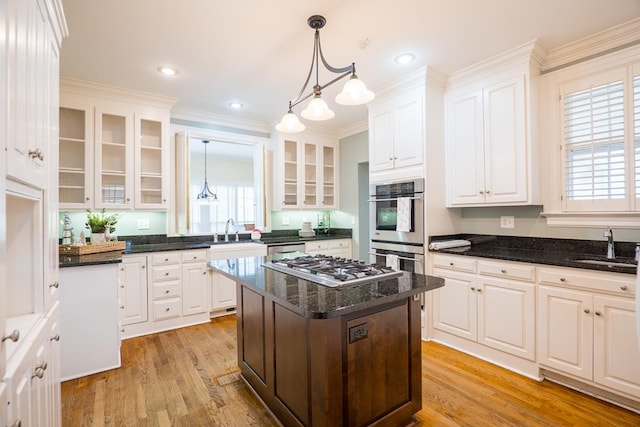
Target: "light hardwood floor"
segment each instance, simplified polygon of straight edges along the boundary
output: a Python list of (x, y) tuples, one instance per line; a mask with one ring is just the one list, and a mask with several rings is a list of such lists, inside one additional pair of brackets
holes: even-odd
[[(236, 351), (236, 317), (232, 315), (214, 319), (210, 323), (126, 340), (122, 344), (122, 368), (62, 383), (62, 423), (63, 427), (80, 426), (272, 426), (279, 425), (238, 376)], [(423, 408), (415, 417), (417, 426), (640, 426), (640, 415), (547, 381), (537, 382), (435, 343), (422, 343)]]

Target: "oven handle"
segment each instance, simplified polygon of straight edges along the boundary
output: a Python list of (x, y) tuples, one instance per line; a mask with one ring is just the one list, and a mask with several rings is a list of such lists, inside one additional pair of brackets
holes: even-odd
[[(391, 201), (396, 201), (401, 197), (397, 197), (393, 198), (389, 198), (373, 199), (369, 199), (366, 201), (370, 202), (374, 202)], [(422, 199), (422, 195), (417, 195), (419, 196), (409, 197), (408, 198), (408, 199), (415, 200), (420, 200)]]
[[(398, 259), (413, 261), (420, 262), (420, 260), (415, 258), (411, 258), (407, 257), (397, 256)], [(375, 252), (369, 252), (369, 255), (378, 256), (386, 256), (386, 254), (379, 254)]]

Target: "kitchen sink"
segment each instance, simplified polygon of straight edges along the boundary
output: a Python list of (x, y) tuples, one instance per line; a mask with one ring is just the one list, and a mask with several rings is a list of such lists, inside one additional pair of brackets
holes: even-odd
[(632, 259), (628, 259), (624, 258), (620, 259), (616, 258), (617, 259), (576, 259), (575, 262), (587, 264), (600, 265), (612, 267), (622, 267), (631, 268), (635, 269), (637, 265), (636, 261)]

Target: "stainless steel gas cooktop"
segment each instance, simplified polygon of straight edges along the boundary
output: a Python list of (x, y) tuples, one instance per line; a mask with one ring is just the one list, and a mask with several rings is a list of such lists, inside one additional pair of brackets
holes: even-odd
[(368, 264), (363, 261), (325, 255), (306, 255), (293, 258), (285, 258), (275, 259), (261, 265), (265, 267), (324, 285), (334, 287), (353, 284), (378, 279), (394, 277), (402, 275), (402, 271), (398, 271), (389, 267), (372, 264)]

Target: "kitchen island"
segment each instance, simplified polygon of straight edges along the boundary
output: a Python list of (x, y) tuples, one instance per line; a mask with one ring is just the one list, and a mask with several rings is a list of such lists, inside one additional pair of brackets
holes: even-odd
[(390, 278), (373, 279), (343, 286), (331, 287), (261, 266), (271, 258), (254, 257), (212, 262), (208, 265), (237, 282), (238, 363), (244, 379), (285, 426), (359, 426), (364, 425), (397, 426), (408, 422), (413, 414), (421, 409), (421, 294), (445, 285), (443, 279), (404, 272)]

